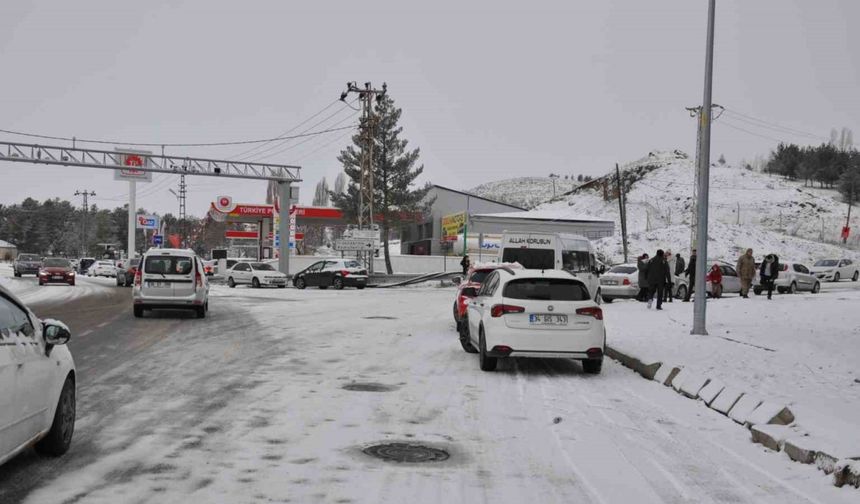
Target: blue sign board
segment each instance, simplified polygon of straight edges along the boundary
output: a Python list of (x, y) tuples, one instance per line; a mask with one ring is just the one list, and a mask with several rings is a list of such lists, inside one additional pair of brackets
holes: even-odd
[(163, 244), (163, 235), (153, 235), (152, 240), (154, 245), (155, 245), (159, 246)]

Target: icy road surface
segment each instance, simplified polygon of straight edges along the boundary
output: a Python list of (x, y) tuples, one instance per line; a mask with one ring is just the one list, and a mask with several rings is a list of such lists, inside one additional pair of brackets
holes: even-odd
[[(857, 490), (832, 488), (828, 476), (750, 443), (748, 431), (717, 413), (607, 360), (602, 376), (586, 376), (574, 362), (533, 360), (503, 361), (497, 373), (480, 372), (476, 357), (461, 350), (450, 320), (454, 289), (420, 288), (393, 290), (256, 290), (213, 286), (210, 317), (202, 320), (162, 313), (138, 321), (131, 316), (129, 290), (115, 288), (109, 312), (95, 311), (88, 321), (73, 308), (87, 302), (85, 296), (61, 306), (72, 320), (78, 346), (71, 346), (82, 373), (79, 384), (79, 420), (71, 452), (57, 461), (24, 454), (0, 469), (0, 502), (60, 503), (383, 502), (686, 503), (690, 502), (773, 503), (857, 503)], [(378, 442), (418, 443), (450, 452), (448, 461), (400, 465), (368, 457), (361, 449)], [(344, 385), (369, 383), (387, 391), (349, 391)]]

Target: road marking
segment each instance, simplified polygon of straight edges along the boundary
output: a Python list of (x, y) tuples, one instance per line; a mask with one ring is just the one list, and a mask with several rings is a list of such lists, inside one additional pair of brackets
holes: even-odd
[(105, 321), (105, 322), (98, 324), (97, 327), (100, 328), (105, 326), (109, 324), (111, 322), (109, 321)]
[(90, 334), (94, 331), (91, 329), (84, 331), (79, 334), (79, 337), (82, 337)]

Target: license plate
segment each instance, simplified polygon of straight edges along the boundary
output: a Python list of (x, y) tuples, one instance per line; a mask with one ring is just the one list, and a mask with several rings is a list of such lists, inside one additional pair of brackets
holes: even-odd
[(604, 285), (618, 285), (618, 282), (615, 280), (606, 280), (602, 283), (604, 283)]
[(61, 276), (53, 276), (52, 279), (59, 280), (61, 280), (65, 277)]
[(556, 326), (568, 324), (568, 315), (550, 314), (529, 314), (529, 321), (531, 325), (551, 325)]
[(151, 281), (147, 282), (147, 285), (152, 288), (165, 288), (169, 287), (169, 282), (164, 282)]

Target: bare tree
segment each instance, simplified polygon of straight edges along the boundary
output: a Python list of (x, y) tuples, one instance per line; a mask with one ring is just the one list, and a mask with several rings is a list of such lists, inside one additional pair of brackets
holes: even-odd
[(340, 172), (337, 176), (334, 182), (334, 186), (333, 191), (334, 193), (339, 195), (345, 193), (346, 191), (347, 178), (345, 172)]
[(315, 190), (312, 206), (325, 207), (329, 206), (329, 189), (327, 181), (324, 176), (317, 184)]

